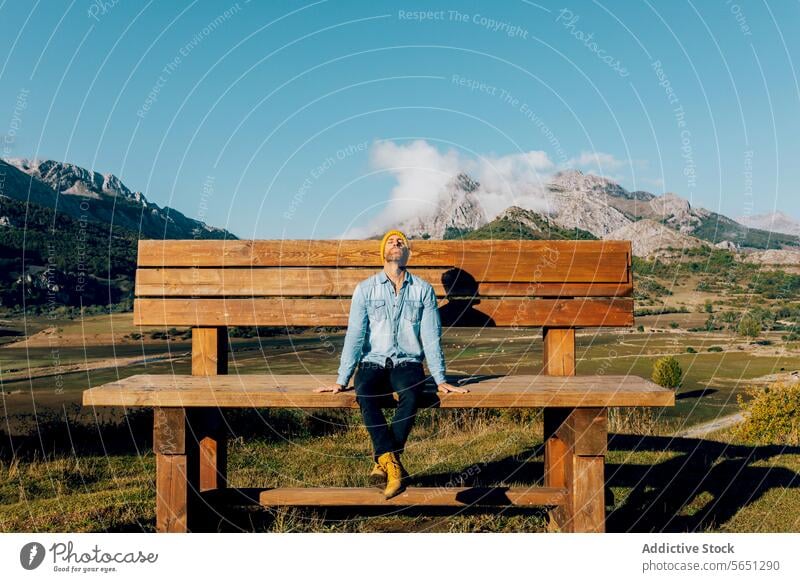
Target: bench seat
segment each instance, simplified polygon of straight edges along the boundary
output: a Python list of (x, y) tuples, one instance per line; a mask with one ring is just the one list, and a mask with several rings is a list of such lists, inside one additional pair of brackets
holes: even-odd
[[(231, 375), (209, 376), (174, 375), (136, 375), (84, 391), (83, 406), (162, 407), (236, 407), (335, 408), (358, 408), (353, 389), (337, 394), (313, 392), (317, 386), (334, 384), (336, 375)], [(522, 375), (490, 376), (465, 377), (459, 384), (470, 389), (466, 394), (437, 394), (432, 381), (426, 386), (421, 406), (448, 408), (602, 407), (674, 406), (674, 391), (663, 388), (646, 379), (633, 376), (611, 375), (552, 376), (540, 375)], [(396, 404), (396, 395), (386, 398), (386, 407)]]

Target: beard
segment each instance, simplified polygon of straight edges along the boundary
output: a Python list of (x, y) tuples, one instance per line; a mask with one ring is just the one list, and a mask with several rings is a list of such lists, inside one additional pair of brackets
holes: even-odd
[(390, 262), (402, 262), (406, 256), (405, 252), (399, 249), (391, 249), (384, 254), (384, 260)]

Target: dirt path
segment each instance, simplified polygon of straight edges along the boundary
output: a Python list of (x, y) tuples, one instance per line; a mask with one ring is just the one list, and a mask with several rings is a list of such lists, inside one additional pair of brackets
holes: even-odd
[(742, 413), (734, 413), (734, 414), (718, 418), (712, 421), (706, 422), (688, 429), (677, 432), (674, 436), (686, 438), (702, 438), (713, 432), (721, 429), (730, 427), (744, 420)]
[(117, 368), (161, 361), (174, 361), (191, 356), (190, 352), (173, 353), (166, 353), (149, 355), (144, 357), (140, 356), (109, 358), (72, 364), (32, 368), (3, 374), (3, 381), (8, 382), (49, 377), (108, 368)]

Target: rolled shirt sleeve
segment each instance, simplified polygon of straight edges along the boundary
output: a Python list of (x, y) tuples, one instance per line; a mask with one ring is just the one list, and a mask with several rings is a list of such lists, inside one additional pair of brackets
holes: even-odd
[(368, 327), (368, 316), (361, 286), (357, 285), (354, 291), (351, 303), (347, 330), (340, 361), (337, 383), (344, 387), (348, 385), (353, 372), (361, 357), (364, 342)]
[(420, 334), (425, 357), (432, 376), (437, 385), (446, 382), (445, 372), (446, 366), (441, 346), (442, 326), (437, 301), (433, 288), (429, 285), (424, 295), (423, 302), (423, 311), (420, 326)]

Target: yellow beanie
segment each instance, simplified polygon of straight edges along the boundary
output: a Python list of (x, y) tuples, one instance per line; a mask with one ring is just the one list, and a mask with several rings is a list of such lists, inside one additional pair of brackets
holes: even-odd
[(381, 258), (385, 260), (385, 249), (386, 243), (389, 237), (393, 235), (397, 235), (403, 239), (406, 246), (410, 248), (410, 245), (407, 236), (402, 232), (398, 230), (389, 230), (383, 237), (380, 248)]

